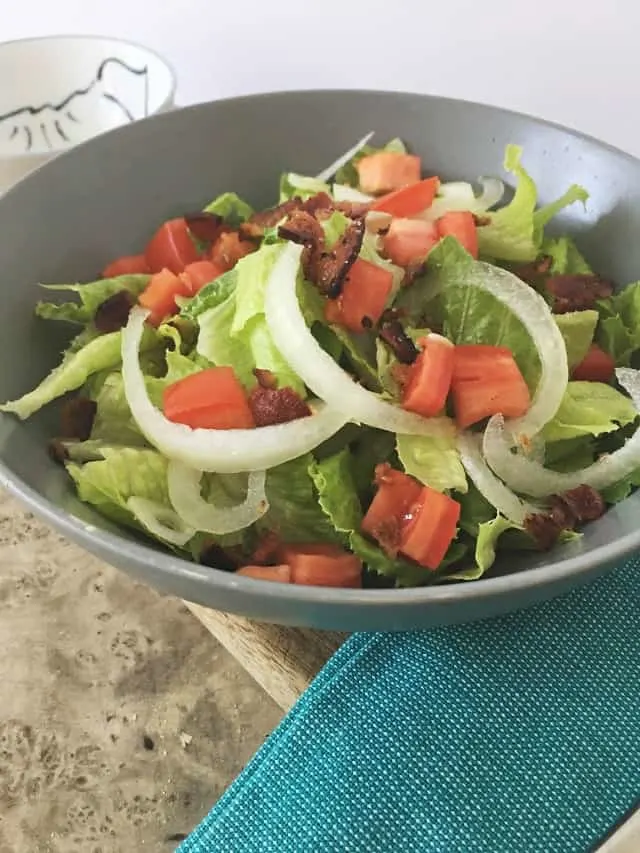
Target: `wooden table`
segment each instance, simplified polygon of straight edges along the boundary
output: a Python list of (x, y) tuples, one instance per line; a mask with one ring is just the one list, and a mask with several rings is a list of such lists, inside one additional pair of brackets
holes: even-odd
[(185, 601), (187, 607), (222, 645), (235, 657), (240, 664), (273, 699), (283, 710), (288, 711), (328, 659), (346, 639), (347, 634), (307, 629), (292, 628), (248, 620), (242, 617), (213, 610)]

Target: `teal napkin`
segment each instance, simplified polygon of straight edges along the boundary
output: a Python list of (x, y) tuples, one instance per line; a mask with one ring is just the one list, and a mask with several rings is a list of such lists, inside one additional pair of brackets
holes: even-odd
[(640, 797), (640, 559), (636, 558), (600, 579), (561, 598), (499, 618), (413, 633), (354, 634), (327, 664), (304, 695), (201, 824), (178, 849), (184, 853), (587, 853)]

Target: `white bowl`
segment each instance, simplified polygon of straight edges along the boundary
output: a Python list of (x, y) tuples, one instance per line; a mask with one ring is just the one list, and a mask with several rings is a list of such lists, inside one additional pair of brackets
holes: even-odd
[(176, 80), (173, 70), (166, 61), (150, 49), (133, 43), (100, 36), (53, 36), (0, 43), (0, 191), (5, 190), (26, 174), (64, 150), (115, 127), (170, 109), (174, 103)]

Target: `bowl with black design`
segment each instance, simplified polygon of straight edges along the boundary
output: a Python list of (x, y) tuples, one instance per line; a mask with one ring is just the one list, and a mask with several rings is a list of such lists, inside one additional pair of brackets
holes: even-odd
[(69, 36), (61, 35), (0, 43), (0, 77), (5, 83), (0, 91), (0, 192), (30, 171), (64, 150), (108, 130), (171, 108), (173, 104), (176, 82), (173, 70), (163, 58), (149, 48), (122, 40), (98, 36)]

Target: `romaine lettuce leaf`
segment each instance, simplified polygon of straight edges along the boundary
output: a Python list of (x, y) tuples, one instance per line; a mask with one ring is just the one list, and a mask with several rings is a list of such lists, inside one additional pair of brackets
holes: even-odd
[(628, 366), (635, 351), (640, 349), (640, 281), (629, 285), (608, 299), (600, 301), (598, 305), (600, 317), (597, 333), (597, 342), (600, 347), (612, 356), (617, 366)]
[(560, 199), (537, 210), (537, 189), (535, 183), (521, 164), (522, 149), (515, 145), (508, 145), (505, 150), (504, 169), (516, 176), (517, 182), (512, 201), (504, 207), (490, 214), (490, 223), (478, 228), (479, 245), (481, 254), (489, 258), (507, 261), (533, 261), (538, 255), (543, 241), (544, 229), (549, 220), (565, 207), (577, 201), (585, 202), (589, 194), (581, 187), (572, 185)]
[(477, 580), (494, 564), (496, 556), (496, 550), (500, 536), (508, 530), (523, 530), (520, 526), (514, 524), (498, 514), (493, 519), (479, 523), (474, 555), (475, 565), (461, 569), (446, 575), (447, 579), (454, 580)]
[(243, 222), (250, 218), (253, 213), (253, 208), (239, 197), (236, 193), (231, 192), (227, 192), (220, 195), (205, 207), (204, 211), (208, 213), (212, 213), (222, 217), (232, 228), (236, 228)]
[(594, 439), (590, 434), (558, 441), (548, 442), (545, 448), (545, 467), (563, 473), (579, 470), (592, 464), (595, 460), (596, 453)]
[(313, 177), (306, 176), (291, 172), (282, 174), (280, 181), (279, 192), (279, 203), (282, 203), (292, 198), (296, 197), (305, 200), (321, 192), (330, 193), (330, 189), (329, 185)]
[(396, 435), (396, 445), (398, 456), (406, 473), (434, 489), (441, 491), (454, 489), (465, 494), (468, 488), (467, 479), (456, 445), (455, 436), (441, 438), (413, 435)]
[(236, 290), (238, 275), (238, 269), (234, 267), (203, 287), (196, 295), (182, 306), (180, 313), (184, 317), (195, 319), (202, 313), (223, 303)]
[(554, 315), (555, 321), (563, 337), (567, 353), (569, 371), (582, 361), (593, 342), (595, 331), (599, 318), (598, 312), (594, 310), (586, 310)]
[(105, 446), (101, 451), (102, 459), (88, 462), (82, 465), (72, 462), (67, 463), (66, 468), (76, 485), (80, 499), (92, 505), (111, 520), (138, 529), (142, 529), (126, 506), (127, 499), (134, 496), (145, 498), (170, 507), (167, 488), (167, 459), (155, 450), (129, 447), (109, 448)]
[[(15, 413), (20, 419), (25, 419), (53, 400), (82, 386), (92, 374), (115, 367), (121, 362), (121, 332), (119, 331), (97, 337), (89, 341), (81, 350), (66, 353), (62, 361), (37, 387), (20, 398), (0, 405), (0, 411)], [(141, 344), (141, 350), (149, 349), (157, 343), (157, 334), (147, 326)]]
[(571, 238), (565, 236), (559, 238), (545, 237), (540, 250), (540, 254), (550, 257), (552, 261), (550, 270), (551, 274), (590, 274), (592, 270), (577, 248), (574, 242)]
[(618, 430), (622, 426), (632, 423), (637, 417), (637, 412), (631, 400), (609, 385), (597, 382), (573, 381), (568, 383), (566, 392), (556, 415), (543, 429), (542, 436), (548, 443), (588, 435), (596, 436)]
[(36, 315), (44, 319), (62, 320), (83, 325), (91, 323), (100, 304), (116, 293), (125, 290), (137, 297), (144, 289), (150, 280), (150, 275), (144, 274), (119, 276), (114, 278), (104, 279), (85, 284), (41, 285), (48, 290), (73, 293), (79, 295), (80, 301), (66, 302), (58, 304), (40, 301), (36, 306)]
[(206, 310), (198, 316), (199, 332), (196, 348), (198, 354), (216, 366), (231, 366), (242, 383), (246, 386), (252, 385), (253, 379), (253, 369), (255, 365), (252, 352), (245, 341), (231, 336), (231, 327), (235, 314), (235, 297), (233, 293), (228, 299), (216, 306)]

